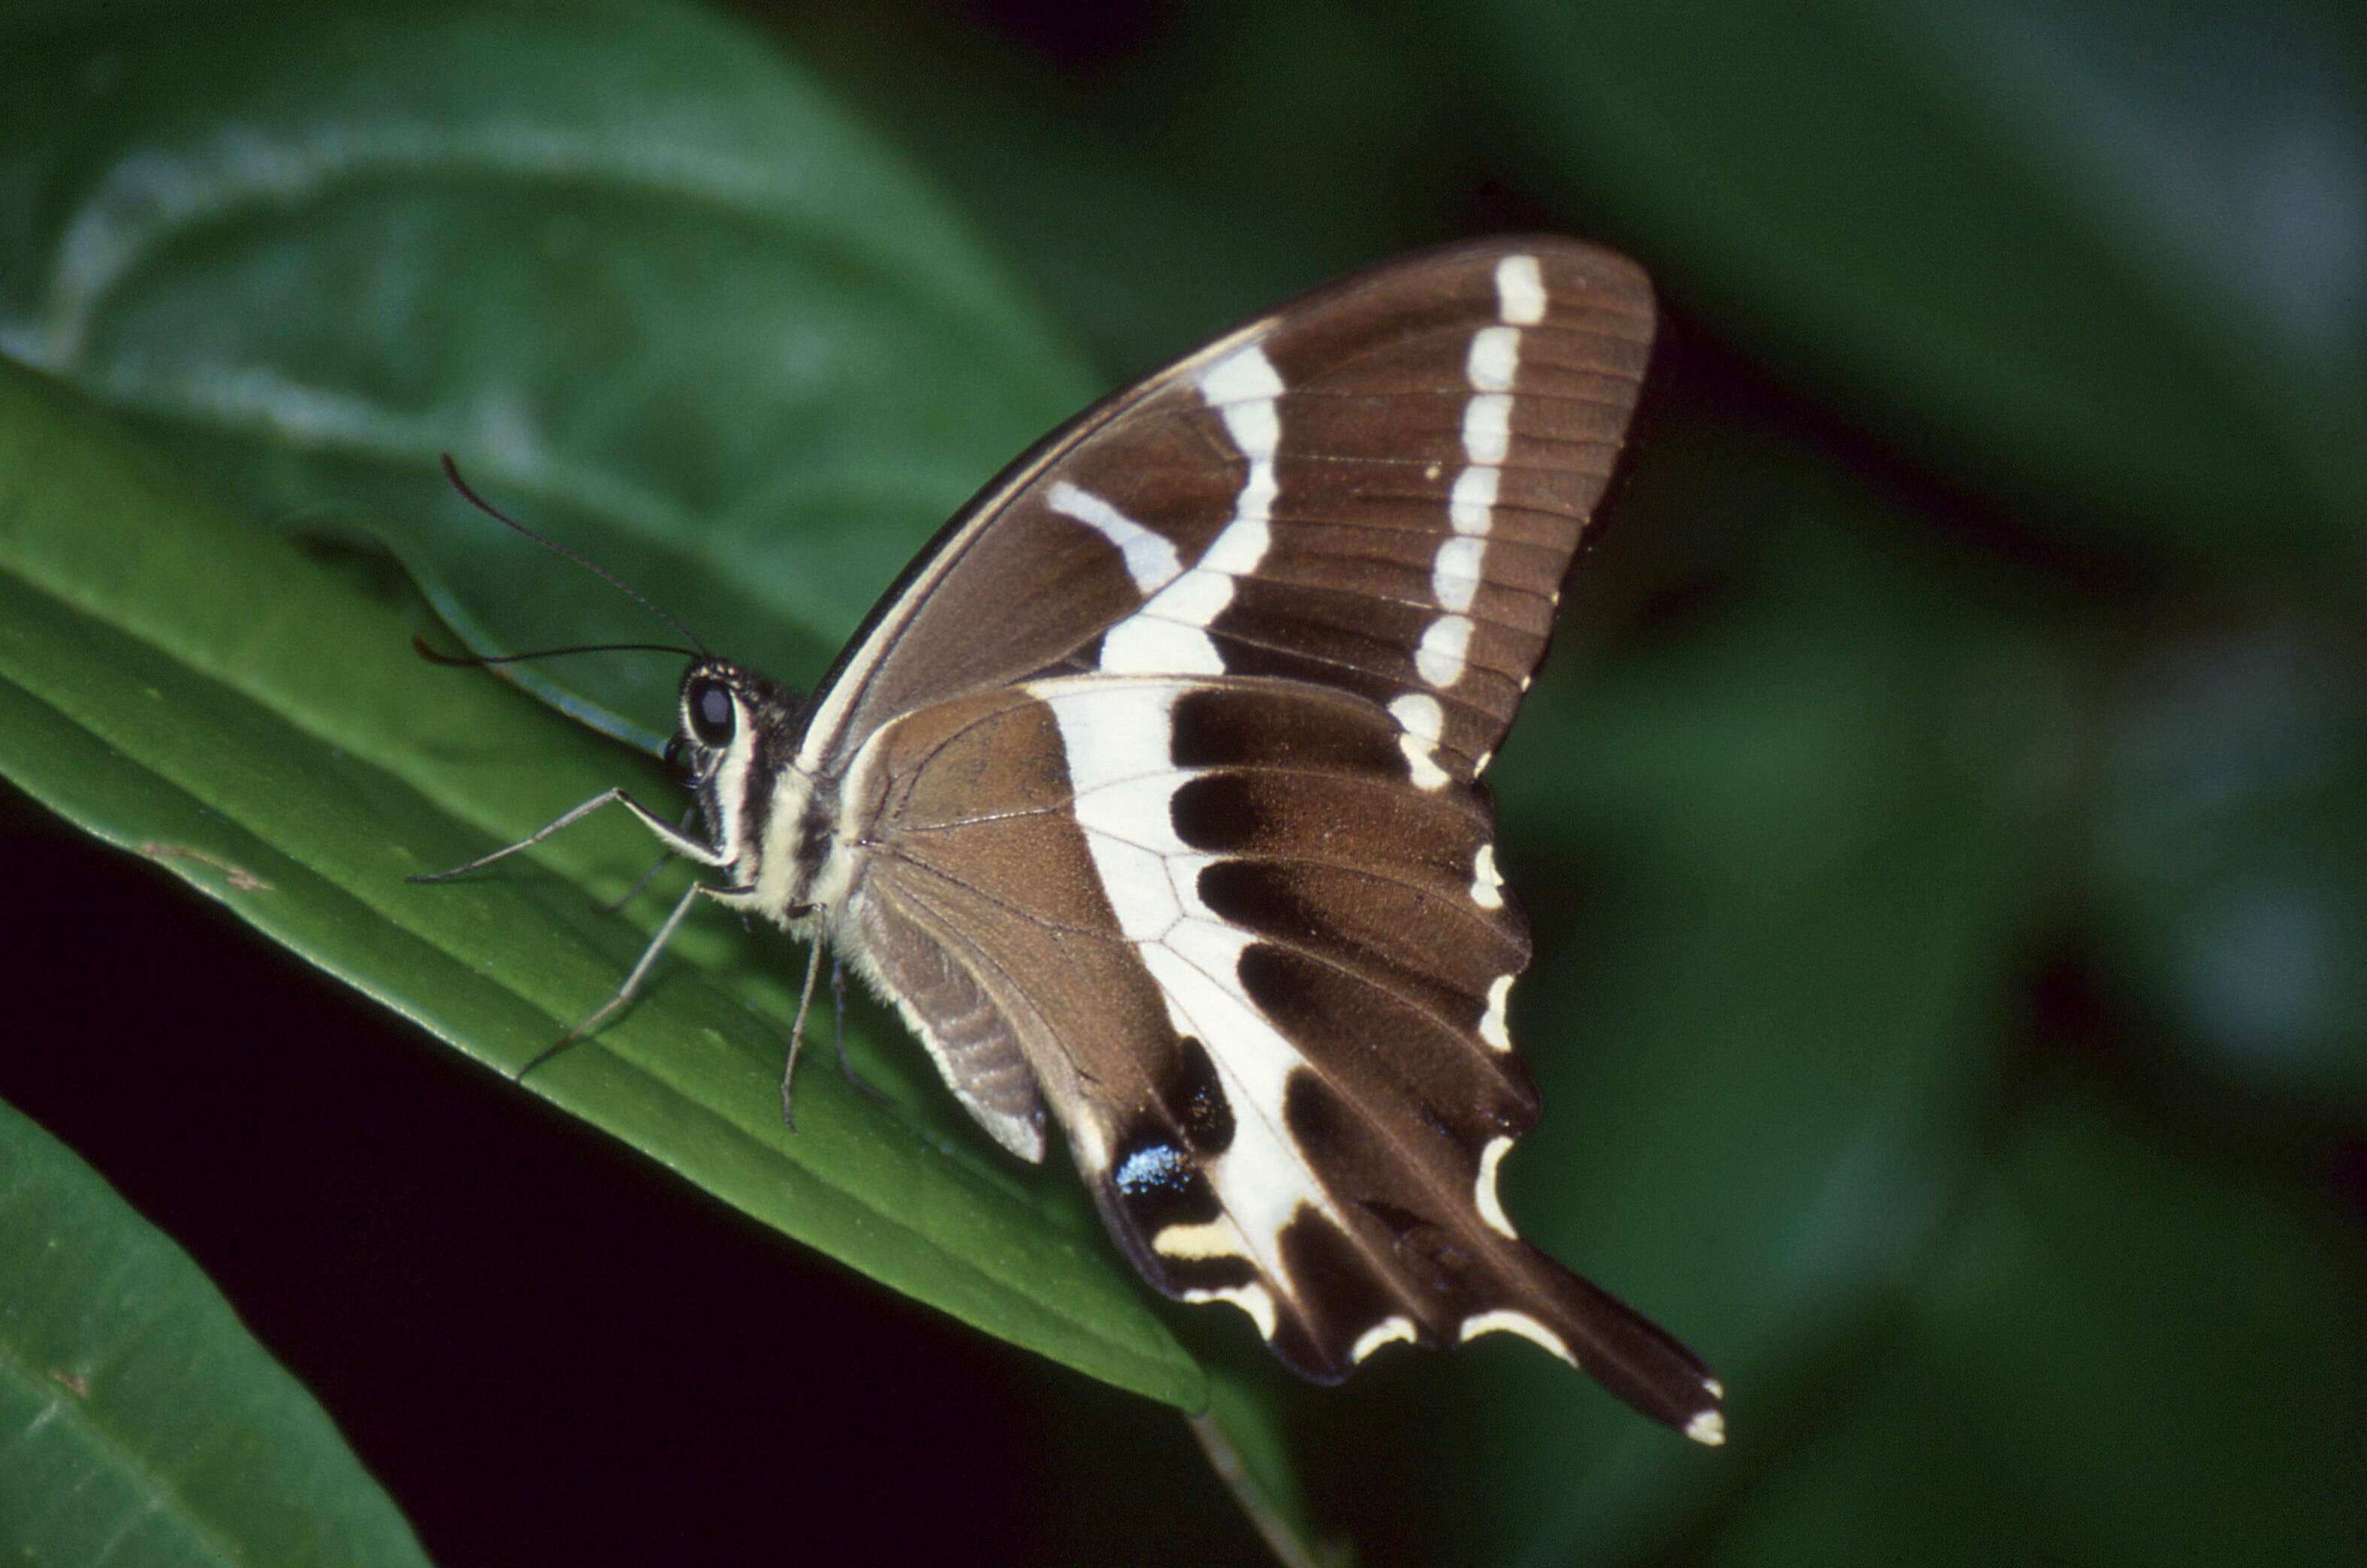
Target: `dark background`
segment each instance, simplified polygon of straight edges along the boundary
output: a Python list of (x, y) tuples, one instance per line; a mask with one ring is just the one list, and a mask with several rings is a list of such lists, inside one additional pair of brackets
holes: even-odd
[[(1670, 320), (1628, 470), (1541, 701), (1603, 742), (1615, 783), (1569, 785), (1569, 820), (1544, 823), (1562, 782), (1501, 784), (1545, 970), (1616, 988), (1632, 921), (1718, 922), (1752, 895), (1703, 869), (1742, 855), (1780, 867), (1829, 828), (1917, 797), (1874, 883), (1835, 877), (1825, 897), (1867, 920), (1864, 964), (1755, 955), (1811, 1024), (1881, 1007), (1887, 937), (1961, 857), (2022, 890), (1967, 1007), (1935, 1002), (1966, 1043), (1958, 1142), (1926, 1203), (1942, 1238), (1980, 1232), (2000, 1179), (2078, 1258), (1933, 1242), (1921, 1283), (1852, 1299), (1729, 1370), (1781, 1391), (1753, 1448), (1672, 1534), (1608, 1553), (1752, 1560), (1814, 1541), (1818, 1559), (2093, 1560), (2131, 1508), (2269, 1521), (2263, 1561), (2294, 1540), (2362, 1540), (2360, 1499), (2293, 1474), (2237, 1415), (2289, 1404), (2330, 1476), (2362, 1472), (2361, 1219), (2367, 1219), (2367, 722), (2362, 722), (2361, 495), (2297, 457), (2207, 518), (2163, 504), (2160, 468), (2242, 467), (2179, 423), (2294, 422), (2323, 402), (2266, 355), (2242, 388), (2178, 386), (2138, 458), (2097, 432), (2135, 425), (2179, 355), (2084, 382), (2031, 370), (2026, 430), (1949, 428), (1950, 402), (1862, 338), (1738, 281), (1754, 213), (1635, 196), (1646, 174), (1556, 158), (1497, 97), (1513, 46), (1455, 49), (1449, 10), (1211, 7), (975, 6), (751, 12), (943, 185), (1115, 382), (1328, 273), (1440, 238), (1529, 228), (1586, 232), (1637, 254), (1660, 279)], [(760, 1230), (270, 948), (153, 868), (88, 844), (13, 795), (5, 808), (14, 1037), (0, 1052), (0, 1094), (57, 1134), (198, 1259), (259, 1337), (314, 1391), (442, 1562), (1234, 1561), (1258, 1549), (1175, 1417), (981, 1338)], [(2307, 7), (2268, 13), (2322, 51), (2255, 51), (2240, 8), (2199, 6), (2140, 28), (2067, 11), (2082, 45), (2045, 98), (1985, 98), (2028, 171), (2094, 152), (2074, 122), (2148, 85), (2173, 168), (2229, 161), (2327, 104), (2360, 110), (2358, 33)], [(2039, 218), (2144, 253), (2142, 204), (2046, 210), (1993, 212), (1933, 164), (1894, 210), (1856, 214), (1872, 279), (1949, 265), (2020, 223), (2026, 310), (2075, 344), (2116, 302)], [(1519, 1540), (1517, 1520), (1461, 1534), (1455, 1492), (1387, 1469), (1392, 1430), (1341, 1431), (1388, 1406), (1302, 1414), (1318, 1500), (1373, 1561), (1434, 1560), (1442, 1541)], [(2327, 180), (2324, 254), (2295, 249), (2294, 272), (2352, 270), (2316, 334), (2358, 389), (2363, 178)], [(2190, 1390), (2156, 1411), (2157, 1449), (2056, 1464), (2046, 1435), (2149, 1380)], [(2242, 334), (2203, 268), (2133, 281), (2126, 307)], [(1703, 36), (1851, 63), (1832, 11)], [(2022, 342), (1964, 332), (1927, 344), (1934, 380), (2029, 368)], [(1709, 1090), (1742, 1100), (1823, 1066), (1773, 1034)], [(1828, 740), (1912, 732), (1932, 705), (1963, 702), (1943, 739), (1899, 759)], [(1621, 727), (1661, 693), (1699, 724), (1665, 741)], [(1991, 1317), (1962, 1303), (2022, 1269), (2032, 1306)], [(1829, 156), (1806, 111), (1765, 131), (1806, 162)], [(1832, 561), (1874, 584), (1858, 600), (1802, 585)], [(1761, 707), (1795, 661), (1840, 683)], [(1833, 538), (1790, 536), (1803, 494), (1837, 518)], [(2078, 1154), (2013, 1162), (2063, 1116)], [(1985, 750), (2036, 772), (1964, 789)], [(1867, 60), (1875, 97), (1934, 85)], [(1564, 1075), (1573, 1099), (1625, 1072), (1614, 1026), (1608, 1077)], [(1661, 807), (1705, 812), (1708, 824), (1657, 839)], [(2015, 828), (1956, 831), (2008, 795)], [(2124, 1269), (2095, 1238), (2149, 1232)], [(1747, 1200), (1750, 1150), (1712, 1176)], [(2012, 269), (1965, 265), (1966, 288), (1999, 288)], [(2315, 1365), (2322, 1389), (2253, 1381)], [(2134, 1174), (2077, 1203), (2086, 1171)], [(1514, 1464), (1523, 1435), (1477, 1428)], [(1966, 427), (2000, 405), (1964, 395)]]

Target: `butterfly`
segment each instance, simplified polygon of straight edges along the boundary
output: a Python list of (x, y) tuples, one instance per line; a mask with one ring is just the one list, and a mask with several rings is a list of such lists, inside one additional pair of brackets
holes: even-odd
[(1705, 1444), (1723, 1441), (1722, 1388), (1679, 1341), (1517, 1235), (1497, 1196), (1498, 1166), (1540, 1110), (1508, 1034), (1507, 997), (1532, 948), (1495, 862), (1492, 802), (1481, 782), (1546, 650), (1566, 569), (1608, 482), (1637, 397), (1655, 328), (1651, 286), (1634, 263), (1591, 244), (1543, 236), (1462, 244), (1381, 265), (1278, 307), (1092, 408), (1024, 454), (948, 523), (889, 589), (810, 694), (725, 659), (696, 656), (681, 682), (675, 751), (696, 802), (683, 827), (613, 790), (472, 868), (617, 801), (673, 852), (718, 875), (684, 897), (608, 1009), (619, 1006), (697, 898), (761, 917), (832, 951), (902, 1016), (968, 1114), (1005, 1150), (1036, 1162), (1056, 1120), (1113, 1238), (1150, 1283), (1172, 1298), (1236, 1305), (1292, 1371), (1331, 1383), (1391, 1342), (1440, 1346), (1505, 1331), (1586, 1371), (1630, 1405)]

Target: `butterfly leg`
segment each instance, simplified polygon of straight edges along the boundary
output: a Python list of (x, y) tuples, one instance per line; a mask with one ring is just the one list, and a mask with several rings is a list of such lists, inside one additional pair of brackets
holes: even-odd
[(792, 1088), (796, 1063), (801, 1046), (804, 1027), (816, 984), (823, 943), (818, 933), (810, 943), (810, 958), (798, 1009), (792, 1025), (781, 1085), (782, 1111), (785, 1125), (792, 1132), (796, 1131), (792, 1105)]
[(834, 1040), (843, 1077), (859, 1091), (878, 1104), (890, 1103), (890, 1097), (863, 1077), (855, 1068), (845, 1049), (844, 1025), (846, 989), (844, 967), (833, 952), (831, 971), (834, 1017)]
[[(675, 857), (674, 852), (669, 847), (619, 897), (595, 905), (595, 912), (605, 915), (615, 915), (638, 898)], [(695, 805), (685, 811), (678, 825), (680, 830), (686, 834), (698, 817), (698, 807)]]
[(713, 846), (657, 816), (620, 788), (611, 788), (572, 808), (525, 838), (446, 871), (412, 874), (405, 881), (426, 884), (454, 878), (475, 871), (543, 841), (610, 803), (622, 804), (646, 826), (670, 852), (711, 868), (724, 864), (723, 858)]
[(612, 916), (619, 913), (640, 897), (675, 857), (670, 850), (665, 852), (629, 886), (626, 891), (614, 899), (597, 902), (594, 907), (595, 912), (605, 916)]
[(699, 895), (714, 891), (703, 886), (694, 886), (685, 893), (650, 942), (612, 998), (521, 1067), (515, 1077), (521, 1080), (532, 1070), (566, 1047), (595, 1032), (601, 1025), (629, 1002)]

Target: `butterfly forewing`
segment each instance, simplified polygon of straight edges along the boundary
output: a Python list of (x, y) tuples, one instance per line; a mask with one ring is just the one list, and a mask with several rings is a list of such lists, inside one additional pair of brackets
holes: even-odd
[(1163, 1292), (1240, 1305), (1286, 1363), (1331, 1381), (1384, 1344), (1516, 1332), (1589, 1369), (1631, 1403), (1709, 1441), (1718, 1435), (1716, 1387), (1677, 1342), (1516, 1238), (1495, 1196), (1497, 1166), (1537, 1110), (1506, 1032), (1507, 992), (1530, 954), (1525, 929), (1495, 869), (1490, 804), (1478, 784), (1544, 652), (1562, 577), (1615, 461), (1650, 346), (1652, 298), (1633, 264), (1585, 244), (1543, 239), (1459, 247), (1363, 275), (1276, 310), (1084, 415), (1012, 468), (943, 533), (874, 614), (814, 699), (770, 840), (801, 858), (796, 898), (827, 903), (831, 936), (921, 1032), (954, 1090), (1006, 1147), (1036, 1156), (1048, 1101), (1120, 1245)]
[(1440, 705), (1439, 759), (1472, 772), (1499, 740), (1545, 645), (1562, 575), (1614, 462), (1649, 351), (1653, 307), (1644, 275), (1624, 257), (1564, 240), (1457, 248), (1349, 279), (1274, 311), (1082, 416), (1014, 466), (957, 519), (875, 614), (820, 694), (800, 758), (810, 768), (847, 755), (882, 723), (914, 707), (1054, 669), (1286, 675), (1342, 685), (1385, 704), (1413, 694)]

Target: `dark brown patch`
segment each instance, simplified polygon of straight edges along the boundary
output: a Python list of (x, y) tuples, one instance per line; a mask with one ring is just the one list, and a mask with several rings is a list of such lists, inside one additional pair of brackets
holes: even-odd
[(1406, 1312), (1406, 1305), (1375, 1272), (1372, 1264), (1330, 1217), (1304, 1209), (1281, 1233), (1279, 1251), (1309, 1336), (1326, 1364), (1346, 1368), (1356, 1341), (1387, 1317)]
[(1323, 1168), (1327, 1153), (1341, 1146), (1344, 1112), (1334, 1096), (1315, 1074), (1303, 1068), (1291, 1071), (1285, 1081), (1284, 1123), (1311, 1168)]
[(1183, 1035), (1178, 1041), (1173, 1071), (1161, 1095), (1169, 1114), (1183, 1130), (1195, 1154), (1204, 1159), (1212, 1158), (1230, 1146), (1235, 1132), (1235, 1120), (1212, 1059), (1199, 1039)]
[(1172, 708), (1171, 760), (1179, 767), (1198, 769), (1240, 764), (1282, 763), (1316, 771), (1401, 776), (1406, 765), (1386, 717), (1333, 697), (1310, 697), (1291, 692), (1263, 692), (1226, 684), (1183, 693)]
[(1448, 904), (1427, 887), (1376, 871), (1308, 861), (1224, 859), (1205, 865), (1196, 880), (1197, 894), (1213, 913), (1232, 924), (1304, 952), (1455, 1021), (1467, 1017), (1470, 998), (1482, 997), (1498, 977), (1517, 968), (1525, 959), (1518, 933), (1469, 913), (1467, 903)]
[(1418, 1288), (1424, 1299), (1436, 1303), (1440, 1316), (1458, 1318), (1468, 1314), (1459, 1302), (1471, 1284), (1472, 1255), (1455, 1243), (1449, 1230), (1407, 1209), (1377, 1200), (1366, 1200), (1357, 1206), (1387, 1228), (1391, 1235), (1393, 1266), (1401, 1278)]
[(1434, 1132), (1461, 1168), (1475, 1168), (1479, 1151), (1496, 1135), (1518, 1135), (1534, 1123), (1538, 1102), (1526, 1073), (1514, 1061), (1484, 1049), (1399, 998), (1299, 953), (1260, 942), (1243, 950), (1238, 976), (1251, 999), (1321, 1073), (1338, 1082), (1354, 1085), (1359, 1114), (1390, 1123), (1403, 1116)]
[(1171, 798), (1171, 824), (1179, 839), (1193, 849), (1222, 852), (1257, 840), (1268, 821), (1261, 806), (1252, 778), (1240, 772), (1214, 772), (1188, 780)]
[(1291, 885), (1290, 869), (1264, 862), (1229, 859), (1215, 861), (1203, 868), (1196, 881), (1197, 895), (1212, 912), (1227, 922), (1261, 934), (1303, 940), (1319, 939), (1322, 935), (1317, 909), (1297, 897)]

